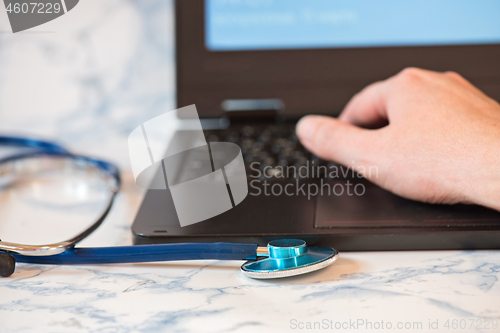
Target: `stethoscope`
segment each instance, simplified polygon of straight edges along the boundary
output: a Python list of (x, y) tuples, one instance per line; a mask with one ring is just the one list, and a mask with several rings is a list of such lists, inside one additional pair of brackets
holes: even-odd
[[(258, 279), (280, 278), (298, 275), (315, 271), (330, 265), (338, 258), (338, 253), (335, 249), (327, 247), (308, 247), (305, 241), (298, 239), (279, 239), (269, 242), (267, 247), (261, 247), (257, 244), (221, 242), (207, 243), (181, 243), (90, 248), (79, 248), (74, 246), (89, 235), (101, 225), (109, 212), (120, 186), (120, 177), (118, 168), (111, 163), (93, 158), (72, 154), (61, 146), (51, 142), (27, 138), (0, 136), (0, 146), (24, 147), (25, 151), (0, 158), (0, 175), (15, 173), (28, 173), (39, 168), (43, 168), (55, 161), (62, 165), (68, 164), (60, 162), (69, 162), (80, 168), (92, 169), (102, 177), (107, 185), (109, 194), (105, 207), (95, 222), (77, 235), (67, 240), (58, 243), (39, 245), (27, 245), (0, 241), (0, 276), (7, 277), (14, 273), (16, 262), (39, 264), (75, 265), (149, 262), (187, 260), (247, 260), (240, 268), (246, 276)], [(30, 163), (29, 167), (24, 168), (19, 162), (36, 159), (38, 163)]]

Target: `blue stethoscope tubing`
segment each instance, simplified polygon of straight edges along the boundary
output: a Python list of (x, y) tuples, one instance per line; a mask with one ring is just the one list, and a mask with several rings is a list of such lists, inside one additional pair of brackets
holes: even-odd
[[(86, 248), (75, 247), (76, 243), (80, 241), (96, 229), (103, 221), (109, 212), (121, 182), (119, 171), (117, 167), (111, 163), (90, 157), (72, 154), (61, 146), (52, 142), (29, 138), (5, 136), (0, 136), (0, 145), (17, 146), (31, 149), (12, 155), (0, 158), (0, 164), (25, 158), (41, 156), (63, 157), (94, 166), (114, 179), (114, 184), (107, 207), (97, 220), (87, 229), (80, 234), (69, 240), (56, 244), (51, 244), (44, 246), (32, 246), (0, 242), (0, 276), (9, 277), (14, 271), (16, 262), (39, 264), (73, 265), (129, 263), (192, 260), (245, 260), (250, 261), (242, 265), (242, 271), (248, 276), (255, 278), (276, 278), (296, 275), (310, 272), (328, 266), (338, 258), (338, 252), (332, 248), (324, 247), (316, 247), (308, 248), (303, 240), (289, 239), (284, 239), (272, 241), (264, 248), (252, 243), (236, 243), (224, 242), (202, 243), (182, 243)], [(266, 259), (257, 260), (260, 256)]]
[(213, 243), (183, 243), (163, 244), (141, 245), (110, 247), (84, 248), (72, 248), (60, 254), (47, 256), (29, 256), (16, 254), (12, 254), (17, 262), (40, 264), (74, 265), (95, 264), (131, 263), (148, 262), (192, 260), (204, 260), (208, 259), (221, 260), (256, 260), (258, 244), (244, 243), (214, 242)]
[(32, 148), (31, 150), (0, 158), (0, 164), (11, 161), (29, 157), (34, 157), (40, 155), (67, 157), (71, 158), (77, 162), (80, 161), (95, 165), (95, 166), (111, 175), (116, 181), (119, 187), (121, 183), (121, 179), (118, 167), (109, 162), (91, 157), (73, 154), (58, 144), (48, 141), (31, 138), (8, 136), (0, 136), (0, 145), (17, 146), (19, 147)]

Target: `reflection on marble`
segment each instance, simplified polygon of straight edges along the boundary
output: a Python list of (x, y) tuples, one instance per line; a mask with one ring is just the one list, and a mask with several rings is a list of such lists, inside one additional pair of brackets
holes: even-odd
[[(169, 263), (78, 266), (54, 266), (19, 264), (14, 275), (0, 280), (0, 332), (251, 332), (314, 331), (303, 328), (309, 323), (333, 321), (333, 330), (322, 326), (324, 331), (388, 331), (351, 325), (359, 320), (393, 325), (392, 331), (417, 332), (500, 332), (498, 325), (494, 328), (492, 320), (500, 321), (500, 253), (496, 251), (435, 251), (429, 252), (343, 253), (334, 265), (324, 270), (299, 277), (270, 281), (251, 280), (239, 272), (241, 262), (201, 261)], [(10, 34), (4, 10), (0, 11), (0, 132), (26, 133), (56, 138), (76, 151), (104, 157), (119, 163), (125, 171), (129, 168), (126, 143), (127, 133), (144, 121), (174, 108), (173, 31), (171, 2), (163, 0), (82, 0), (77, 7), (65, 16), (24, 33)], [(107, 246), (132, 244), (130, 227), (143, 195), (126, 172), (124, 186), (108, 220), (80, 246)], [(466, 321), (466, 328), (452, 328), (454, 319)], [(395, 331), (398, 323), (417, 327)], [(439, 329), (429, 329), (429, 321), (438, 324)], [(345, 328), (334, 329), (338, 323)]]

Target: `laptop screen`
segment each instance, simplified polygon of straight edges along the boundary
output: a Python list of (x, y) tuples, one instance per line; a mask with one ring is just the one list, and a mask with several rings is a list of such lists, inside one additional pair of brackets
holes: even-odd
[(329, 0), (205, 0), (205, 47), (210, 51), (229, 51), (262, 50), (362, 47), (455, 45), (484, 44), (500, 43), (500, 0), (351, 0), (347, 1)]

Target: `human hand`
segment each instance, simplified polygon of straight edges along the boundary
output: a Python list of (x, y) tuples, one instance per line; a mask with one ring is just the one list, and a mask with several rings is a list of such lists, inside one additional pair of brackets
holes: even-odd
[(440, 73), (414, 68), (407, 68), (389, 79), (371, 84), (353, 97), (337, 119), (323, 116), (306, 116), (297, 124), (297, 135), (306, 148), (320, 157), (351, 167), (358, 171), (376, 167), (379, 173), (365, 174), (369, 180), (396, 194), (410, 199), (433, 203), (474, 203), (500, 210), (500, 105), (488, 97), (458, 74), (452, 72)]

